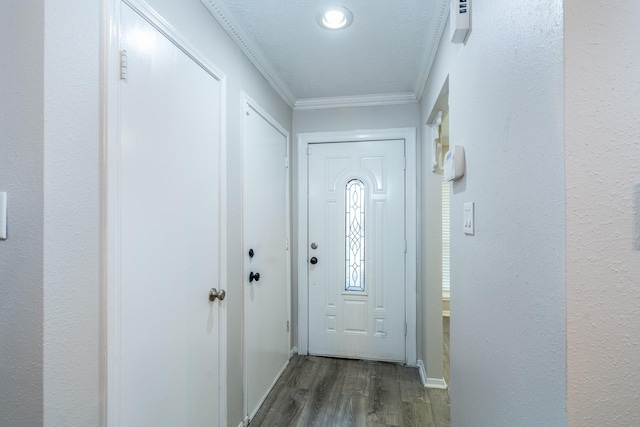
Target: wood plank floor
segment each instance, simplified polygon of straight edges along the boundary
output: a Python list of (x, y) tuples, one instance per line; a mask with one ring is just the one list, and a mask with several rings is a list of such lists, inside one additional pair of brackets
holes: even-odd
[(391, 363), (338, 359), (309, 356), (294, 356), (259, 411), (251, 422), (249, 427), (312, 426), (324, 427), (337, 426), (341, 427), (424, 426), (450, 427), (449, 410), (449, 396), (446, 390), (427, 389), (422, 386), (417, 369)]

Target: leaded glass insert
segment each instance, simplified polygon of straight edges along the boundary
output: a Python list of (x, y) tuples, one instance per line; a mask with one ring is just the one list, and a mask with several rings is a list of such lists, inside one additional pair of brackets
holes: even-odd
[(365, 187), (363, 182), (358, 179), (353, 179), (346, 184), (345, 217), (346, 230), (345, 247), (345, 291), (365, 291), (365, 275), (364, 271), (365, 259), (365, 228), (364, 230), (365, 220), (364, 193)]

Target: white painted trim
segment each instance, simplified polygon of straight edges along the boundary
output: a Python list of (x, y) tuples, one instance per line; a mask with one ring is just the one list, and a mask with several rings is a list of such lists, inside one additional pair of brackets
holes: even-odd
[(246, 419), (245, 420), (240, 422), (237, 427), (245, 427), (247, 426), (249, 421), (248, 422), (248, 418)]
[(425, 387), (429, 388), (438, 389), (448, 389), (448, 387), (444, 378), (427, 378), (426, 380)]
[[(422, 98), (438, 49), (439, 44), (443, 34), (450, 11), (450, 0), (440, 0), (440, 10), (433, 14), (434, 18), (432, 24), (437, 30), (427, 42), (426, 45), (426, 50), (423, 54), (422, 61), (420, 69), (413, 92), (418, 99)], [(426, 55), (430, 48), (431, 55)]]
[[(106, 425), (112, 427), (121, 426), (121, 402), (120, 339), (121, 335), (120, 310), (121, 292), (120, 239), (121, 225), (119, 220), (120, 204), (120, 153), (119, 149), (120, 133), (120, 21), (122, 2), (130, 7), (204, 70), (220, 83), (220, 146), (218, 170), (219, 184), (219, 247), (220, 259), (218, 287), (222, 289), (227, 280), (227, 193), (226, 174), (227, 120), (226, 116), (227, 82), (225, 74), (213, 64), (143, 0), (105, 0), (104, 9), (105, 16), (104, 49), (105, 68), (104, 73), (104, 131), (103, 140), (105, 144), (103, 156), (105, 161), (102, 167), (102, 180), (105, 184), (103, 199), (106, 203), (103, 233), (106, 277), (106, 346)], [(227, 425), (227, 315), (226, 302), (220, 302), (218, 314), (219, 333), (218, 337), (219, 401), (219, 425)]]
[[(244, 238), (245, 198), (245, 187), (247, 166), (246, 162), (247, 140), (247, 119), (251, 109), (258, 114), (286, 139), (286, 154), (290, 157), (290, 134), (281, 124), (247, 94), (243, 90), (242, 95), (243, 122), (242, 133), (242, 156), (243, 160), (242, 183), (242, 254), (249, 252)], [(248, 384), (247, 369), (248, 363), (245, 340), (246, 314), (247, 294), (243, 283), (241, 292), (242, 296), (242, 324), (243, 382), (243, 415), (247, 416), (246, 422), (253, 418), (255, 413), (248, 417)], [(289, 242), (289, 248), (291, 248), (291, 222), (290, 173), (291, 167), (287, 168), (285, 188), (286, 194), (286, 238)], [(291, 326), (291, 258), (289, 249), (287, 258), (286, 271), (286, 296), (287, 318)], [(249, 273), (246, 269), (246, 265), (243, 260), (243, 277), (248, 277)], [(276, 377), (276, 381), (285, 369), (291, 356), (289, 351), (289, 357), (284, 367)], [(290, 329), (287, 346), (291, 344), (291, 327)], [(263, 404), (266, 394), (259, 403), (258, 408)], [(274, 382), (269, 389), (273, 389)]]
[(414, 93), (405, 93), (377, 94), (369, 95), (332, 97), (299, 99), (295, 103), (294, 110), (303, 110), (324, 109), (337, 108), (360, 107), (406, 104), (413, 104), (418, 103), (418, 99)]
[(420, 358), (418, 361), (417, 359), (417, 368), (418, 368), (421, 381), (422, 385), (425, 387), (427, 386), (427, 382), (426, 371), (424, 363)]
[(290, 359), (297, 354), (298, 354), (298, 348), (294, 346), (290, 351), (289, 354), (289, 359)]
[(308, 144), (335, 142), (405, 139), (405, 156), (408, 160), (406, 170), (406, 182), (405, 237), (408, 242), (405, 267), (405, 320), (407, 324), (407, 337), (405, 341), (405, 350), (406, 364), (416, 366), (417, 291), (416, 287), (417, 257), (417, 181), (416, 128), (397, 128), (395, 129), (381, 129), (331, 132), (301, 133), (298, 136), (298, 255), (298, 354), (303, 355), (308, 354), (309, 343), (308, 328), (308, 291), (307, 258), (308, 237), (307, 228), (308, 209), (307, 200), (307, 187), (308, 171), (307, 150)]
[(264, 77), (272, 87), (291, 108), (295, 105), (295, 99), (287, 85), (283, 83), (260, 49), (253, 40), (235, 20), (224, 2), (215, 0), (201, 0), (201, 2), (209, 11), (236, 44)]

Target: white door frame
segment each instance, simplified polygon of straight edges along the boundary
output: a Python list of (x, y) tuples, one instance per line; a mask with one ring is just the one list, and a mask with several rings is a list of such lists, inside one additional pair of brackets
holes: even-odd
[[(248, 166), (246, 153), (248, 144), (246, 128), (247, 124), (247, 118), (252, 110), (263, 118), (278, 132), (286, 138), (286, 149), (287, 157), (283, 159), (283, 168), (286, 164), (287, 171), (286, 176), (286, 204), (285, 208), (286, 216), (286, 242), (288, 250), (286, 268), (286, 296), (287, 320), (291, 326), (291, 264), (290, 243), (291, 216), (289, 159), (290, 147), (290, 133), (282, 126), (243, 90), (242, 94), (243, 118), (243, 138), (242, 153), (243, 163), (242, 204), (243, 208), (242, 221), (242, 252), (245, 257), (249, 250), (246, 246), (245, 237), (244, 221), (246, 217), (245, 192), (246, 174)], [(248, 401), (248, 384), (247, 367), (248, 363), (245, 340), (246, 316), (245, 308), (247, 303), (247, 288), (245, 280), (250, 276), (243, 258), (244, 279), (242, 285), (242, 317), (243, 321), (242, 326), (243, 380), (243, 416), (245, 424), (256, 415), (249, 414)], [(291, 347), (291, 332), (289, 332), (289, 339), (288, 346)], [(278, 379), (283, 371), (277, 375)], [(258, 408), (264, 403), (260, 402)], [(275, 385), (275, 380), (271, 387)]]
[(417, 259), (417, 179), (416, 128), (397, 128), (393, 129), (360, 130), (350, 131), (304, 133), (298, 134), (298, 172), (297, 176), (298, 188), (298, 228), (297, 232), (298, 288), (298, 353), (304, 355), (308, 354), (309, 342), (308, 329), (309, 325), (307, 253), (308, 243), (308, 207), (307, 198), (308, 172), (307, 149), (313, 143), (332, 143), (403, 139), (405, 143), (406, 170), (405, 179), (405, 234), (407, 242), (407, 249), (405, 267), (405, 321), (407, 325), (406, 347), (405, 352), (407, 365), (416, 366), (417, 291), (416, 287)]
[[(120, 20), (121, 2), (129, 6), (221, 84), (220, 123), (219, 192), (220, 196), (219, 213), (220, 228), (219, 232), (220, 264), (217, 288), (228, 288), (224, 285), (227, 278), (227, 234), (226, 147), (227, 143), (226, 120), (226, 76), (143, 0), (105, 0), (102, 41), (102, 57), (104, 66), (101, 77), (104, 84), (102, 94), (103, 115), (102, 136), (104, 147), (101, 167), (103, 267), (102, 272), (104, 303), (103, 333), (107, 340), (103, 344), (106, 368), (102, 380), (106, 395), (105, 424), (111, 427), (121, 426), (120, 410), (121, 404), (120, 388), (121, 316), (120, 306), (121, 290), (119, 257), (121, 224), (119, 219), (120, 201), (119, 185), (120, 181), (119, 147), (120, 135), (120, 35)], [(227, 426), (227, 404), (226, 400), (227, 378), (227, 319), (226, 304), (222, 301), (219, 305), (219, 352), (218, 356), (219, 372), (219, 426)]]

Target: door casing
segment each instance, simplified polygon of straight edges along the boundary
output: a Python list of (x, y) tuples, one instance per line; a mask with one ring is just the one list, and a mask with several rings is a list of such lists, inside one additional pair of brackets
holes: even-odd
[[(109, 426), (120, 426), (120, 350), (120, 286), (119, 237), (121, 230), (119, 218), (119, 185), (120, 99), (121, 72), (120, 43), (120, 16), (122, 3), (129, 6), (190, 58), (220, 82), (220, 144), (218, 172), (219, 176), (219, 221), (221, 225), (219, 232), (220, 260), (218, 289), (227, 278), (227, 232), (226, 228), (227, 218), (226, 151), (227, 138), (226, 121), (227, 86), (226, 75), (202, 54), (151, 7), (142, 0), (105, 0), (101, 55), (105, 65), (102, 71), (103, 87), (103, 113), (102, 138), (104, 146), (101, 169), (102, 203), (102, 249), (103, 317), (103, 374), (101, 381), (105, 396), (102, 411), (103, 424)], [(219, 349), (218, 362), (219, 384), (219, 426), (227, 425), (227, 402), (226, 398), (227, 380), (227, 317), (225, 304), (220, 304), (218, 320), (219, 328)]]
[(307, 149), (311, 144), (403, 139), (405, 143), (406, 162), (405, 189), (405, 233), (407, 241), (407, 250), (405, 268), (405, 321), (407, 325), (407, 337), (405, 345), (406, 363), (411, 366), (416, 366), (417, 290), (416, 286), (417, 270), (417, 246), (418, 242), (417, 231), (417, 163), (416, 128), (393, 128), (385, 129), (328, 132), (300, 133), (297, 140), (298, 160), (297, 182), (298, 186), (297, 244), (298, 320), (298, 354), (308, 355), (309, 339), (308, 275), (307, 271), (308, 225), (308, 211), (307, 196), (308, 174)]

